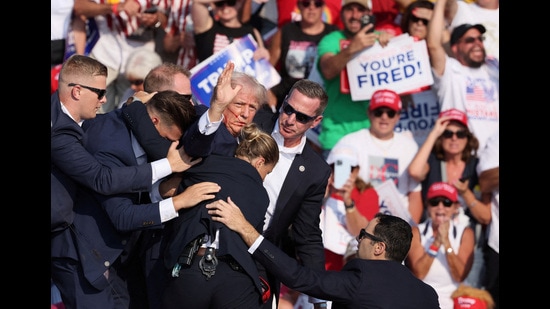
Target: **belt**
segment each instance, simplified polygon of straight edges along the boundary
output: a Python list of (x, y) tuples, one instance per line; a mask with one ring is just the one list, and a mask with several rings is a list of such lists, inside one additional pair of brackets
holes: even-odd
[[(204, 256), (206, 252), (206, 248), (204, 247), (200, 247), (197, 252), (196, 255), (197, 256)], [(217, 255), (218, 250), (215, 250), (216, 255), (215, 253), (216, 257)]]

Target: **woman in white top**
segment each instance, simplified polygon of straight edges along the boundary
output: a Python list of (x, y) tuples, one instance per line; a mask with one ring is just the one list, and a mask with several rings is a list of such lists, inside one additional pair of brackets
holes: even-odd
[(452, 293), (467, 276), (473, 264), (474, 252), (474, 231), (465, 224), (452, 219), (459, 205), (457, 191), (455, 187), (445, 182), (435, 182), (429, 188), (427, 194), (427, 205), (429, 218), (419, 225), (412, 228), (413, 238), (407, 260), (407, 265), (416, 276), (432, 286), (438, 292), (441, 309), (453, 309)]

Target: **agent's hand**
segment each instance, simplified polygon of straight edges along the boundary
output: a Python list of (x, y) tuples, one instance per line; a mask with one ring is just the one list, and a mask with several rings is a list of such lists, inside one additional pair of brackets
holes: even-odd
[(171, 169), (173, 173), (178, 172), (182, 172), (186, 170), (192, 166), (202, 161), (202, 158), (198, 158), (194, 160), (184, 151), (184, 146), (177, 150), (176, 148), (180, 141), (173, 141), (168, 151), (167, 158), (170, 164)]
[(185, 191), (173, 197), (173, 201), (176, 212), (181, 209), (194, 207), (201, 202), (207, 200), (212, 199), (216, 197), (216, 193), (220, 191), (221, 187), (217, 183), (211, 182), (201, 182), (188, 187)]

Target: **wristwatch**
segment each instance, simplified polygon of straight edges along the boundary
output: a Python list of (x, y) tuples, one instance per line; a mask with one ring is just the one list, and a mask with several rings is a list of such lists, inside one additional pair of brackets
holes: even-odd
[(450, 247), (446, 249), (446, 253), (449, 254), (454, 252), (452, 248), (453, 247)]

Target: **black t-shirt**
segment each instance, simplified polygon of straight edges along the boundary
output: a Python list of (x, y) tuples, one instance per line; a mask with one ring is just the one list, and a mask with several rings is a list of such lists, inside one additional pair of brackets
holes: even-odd
[(195, 34), (197, 56), (200, 62), (204, 60), (233, 42), (234, 39), (244, 37), (250, 33), (255, 38), (253, 28), (250, 24), (244, 24), (239, 28), (231, 28), (223, 26), (219, 21), (215, 21), (212, 28), (211, 28), (205, 32), (199, 34)]

